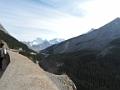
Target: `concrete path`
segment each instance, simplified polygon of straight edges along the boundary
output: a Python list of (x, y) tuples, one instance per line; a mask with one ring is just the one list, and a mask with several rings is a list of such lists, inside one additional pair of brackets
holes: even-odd
[(0, 81), (0, 90), (60, 90), (57, 87), (45, 73), (42, 69), (27, 58), (17, 53), (9, 51), (10, 59), (11, 61), (9, 65), (3, 75)]

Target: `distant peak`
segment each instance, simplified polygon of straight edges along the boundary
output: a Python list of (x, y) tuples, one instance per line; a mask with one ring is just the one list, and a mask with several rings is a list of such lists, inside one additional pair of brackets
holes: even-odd
[(113, 22), (120, 22), (120, 18), (118, 17), (114, 19)]
[(110, 22), (99, 28), (100, 29), (101, 29), (114, 30), (119, 28), (120, 30), (120, 18), (118, 17), (116, 18)]
[(120, 19), (120, 17), (115, 18), (118, 19)]

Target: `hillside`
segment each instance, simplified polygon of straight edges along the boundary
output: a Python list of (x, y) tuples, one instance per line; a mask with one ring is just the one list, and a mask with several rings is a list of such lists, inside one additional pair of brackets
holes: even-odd
[(27, 47), (27, 46), (16, 39), (2, 30), (1, 28), (0, 30), (0, 40), (3, 40), (8, 44), (9, 48), (13, 49), (17, 49), (21, 48), (26, 51), (33, 51), (31, 50)]

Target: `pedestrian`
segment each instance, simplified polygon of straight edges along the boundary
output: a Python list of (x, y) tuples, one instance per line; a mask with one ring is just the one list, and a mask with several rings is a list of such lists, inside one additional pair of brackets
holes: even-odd
[(1, 40), (0, 45), (0, 70), (2, 70), (2, 65), (3, 59), (5, 55), (4, 54), (4, 47), (3, 49), (4, 44)]

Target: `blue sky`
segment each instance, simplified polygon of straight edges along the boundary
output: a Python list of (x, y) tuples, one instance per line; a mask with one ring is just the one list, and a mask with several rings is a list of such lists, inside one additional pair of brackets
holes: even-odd
[(71, 38), (76, 36), (87, 32), (92, 28), (97, 28), (101, 26), (115, 18), (120, 16), (119, 7), (120, 9), (120, 1), (118, 0), (1, 0), (0, 3), (0, 21), (2, 25), (6, 28), (9, 33), (18, 39), (22, 41), (31, 41), (38, 37), (45, 39), (62, 38), (66, 39)]

